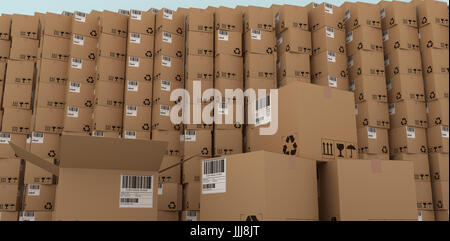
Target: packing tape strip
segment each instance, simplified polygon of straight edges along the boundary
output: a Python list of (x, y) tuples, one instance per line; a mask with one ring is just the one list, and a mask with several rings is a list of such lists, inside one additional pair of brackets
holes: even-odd
[(327, 86), (325, 87), (324, 88), (324, 93), (323, 93), (325, 98), (331, 98), (331, 87)]
[(382, 171), (382, 161), (378, 159), (374, 159), (376, 160), (371, 160), (371, 167), (372, 173), (381, 173)]

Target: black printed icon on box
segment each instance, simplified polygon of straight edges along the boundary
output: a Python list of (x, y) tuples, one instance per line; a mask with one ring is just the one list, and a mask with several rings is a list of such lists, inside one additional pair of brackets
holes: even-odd
[(326, 139), (322, 139), (321, 143), (322, 155), (325, 158), (334, 158), (334, 150), (333, 152), (334, 145), (334, 141)]
[(297, 150), (298, 146), (295, 139), (294, 135), (290, 135), (285, 138), (285, 142), (283, 145), (283, 153), (286, 155), (295, 155)]

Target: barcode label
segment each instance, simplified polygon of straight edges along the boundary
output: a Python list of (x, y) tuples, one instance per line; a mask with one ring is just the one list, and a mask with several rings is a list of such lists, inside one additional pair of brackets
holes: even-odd
[(153, 176), (149, 175), (120, 175), (120, 187), (119, 208), (153, 208)]
[(256, 100), (255, 107), (256, 107), (255, 116), (255, 126), (258, 126), (266, 124), (270, 122), (271, 120), (271, 102), (270, 95), (266, 95), (266, 96), (260, 98)]
[(413, 127), (406, 127), (406, 130), (407, 138), (415, 138), (415, 128)]
[(44, 143), (44, 133), (34, 132), (32, 134), (31, 143), (42, 144)]
[(219, 103), (218, 106), (218, 114), (221, 115), (228, 115), (228, 104), (226, 103)]
[(137, 57), (129, 56), (129, 60), (128, 65), (130, 67), (139, 67), (139, 58)]
[(64, 11), (63, 11), (62, 15), (70, 17), (74, 15), (73, 14), (72, 12)]
[(138, 90), (138, 82), (136, 81), (128, 81), (127, 84), (127, 90), (130, 91), (137, 92)]
[(334, 33), (334, 29), (332, 27), (326, 26), (326, 37), (331, 38), (335, 39), (334, 38), (335, 36)]
[(358, 104), (355, 104), (355, 115), (358, 115)]
[(351, 10), (347, 9), (344, 14), (344, 22), (345, 22), (349, 19), (350, 19), (351, 16), (350, 11)]
[(140, 44), (141, 41), (140, 40), (141, 38), (140, 33), (130, 33), (130, 43), (133, 43)]
[(125, 131), (125, 139), (136, 139), (136, 132), (134, 131)]
[(389, 35), (388, 30), (387, 30), (383, 32), (382, 36), (382, 40), (383, 42), (389, 40)]
[(422, 211), (418, 211), (418, 221), (423, 221), (423, 218)]
[(173, 11), (168, 9), (164, 9), (163, 12), (163, 18), (165, 18), (171, 20), (173, 19)]
[(73, 34), (73, 44), (77, 45), (84, 46), (84, 36), (76, 34)]
[(388, 111), (390, 115), (394, 115), (395, 113), (395, 105), (396, 104), (392, 103), (388, 105)]
[(135, 116), (133, 117), (137, 116), (137, 106), (128, 106), (127, 104), (126, 109), (126, 116)]
[(261, 30), (255, 29), (251, 29), (251, 37), (252, 39), (261, 40)]
[(330, 87), (338, 88), (337, 87), (337, 78), (334, 76), (328, 76), (328, 83)]
[(0, 133), (0, 144), (9, 144), (9, 143), (11, 140), (11, 134), (9, 133)]
[(127, 10), (119, 9), (119, 13), (123, 15), (129, 16), (130, 15), (129, 10)]
[(30, 196), (40, 196), (40, 185), (38, 184), (29, 184), (28, 187), (27, 195)]
[(388, 91), (392, 89), (392, 83), (390, 79), (387, 79), (386, 82), (386, 88)]
[(22, 211), (21, 213), (20, 211), (19, 221), (35, 221), (35, 216), (34, 211)]
[(164, 91), (170, 92), (171, 90), (171, 82), (166, 80), (161, 80), (161, 90)]
[(195, 211), (187, 211), (186, 214), (186, 218), (185, 216), (186, 221), (197, 221), (197, 212)]
[(105, 132), (96, 130), (94, 131), (93, 131), (92, 135), (98, 137), (104, 137), (104, 133)]
[(376, 128), (372, 127), (368, 127), (368, 138), (371, 139), (376, 139)]
[(163, 42), (172, 43), (172, 34), (169, 32), (162, 32), (162, 40)]
[(81, 22), (85, 22), (86, 20), (86, 14), (82, 12), (76, 11), (75, 14), (75, 18), (74, 16), (75, 21)]
[(171, 67), (171, 58), (168, 56), (163, 56), (161, 57), (162, 59), (162, 63), (161, 61), (162, 66)]
[(381, 19), (385, 18), (386, 15), (385, 8), (381, 8), (380, 13), (380, 17)]
[(353, 58), (353, 56), (349, 56), (347, 60), (347, 67), (350, 68), (352, 67), (354, 63)]
[(163, 184), (162, 183), (158, 183), (158, 189), (157, 194), (159, 195), (163, 195)]
[(194, 130), (186, 130), (184, 136), (184, 141), (189, 142), (195, 142), (196, 140), (196, 131)]
[(76, 93), (80, 93), (81, 87), (81, 83), (75, 82), (70, 82), (69, 85), (69, 92)]
[(354, 80), (350, 80), (349, 89), (350, 91), (354, 92), (355, 90), (355, 81)]
[(142, 17), (142, 12), (138, 10), (131, 10), (131, 19), (135, 20), (139, 20), (140, 21)]
[(333, 14), (333, 7), (332, 5), (328, 3), (324, 3), (324, 10), (326, 13)]
[(226, 191), (226, 158), (219, 158), (221, 159), (206, 160), (202, 161), (202, 194), (225, 193)]
[(74, 118), (78, 118), (78, 107), (76, 107), (68, 106), (67, 112), (67, 116), (70, 117)]
[(449, 127), (447, 126), (441, 126), (441, 133), (443, 138), (449, 138)]
[(72, 58), (71, 61), (71, 68), (82, 69), (82, 60), (77, 58)]
[(336, 57), (334, 52), (328, 51), (327, 52), (327, 58), (328, 62), (336, 62)]
[(166, 105), (160, 105), (160, 115), (163, 116), (169, 116), (170, 112), (170, 106)]
[(385, 66), (389, 66), (390, 62), (389, 57), (387, 54), (385, 57), (384, 55), (384, 64)]
[(352, 32), (348, 32), (347, 34), (346, 32), (346, 43), (350, 43), (353, 39), (353, 33)]
[(228, 31), (222, 30), (218, 30), (218, 40), (226, 41), (230, 40), (228, 38)]

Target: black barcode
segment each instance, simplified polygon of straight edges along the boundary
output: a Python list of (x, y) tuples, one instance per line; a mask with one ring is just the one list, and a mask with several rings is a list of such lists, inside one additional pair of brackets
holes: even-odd
[(78, 112), (78, 107), (73, 107), (69, 106), (68, 109), (69, 111)]
[(219, 34), (221, 35), (225, 35), (228, 36), (228, 32), (224, 30), (219, 30)]
[(162, 183), (158, 183), (158, 189), (161, 189), (162, 187)]
[(227, 108), (227, 104), (226, 103), (222, 103), (221, 106), (222, 109), (226, 109)]
[(34, 216), (34, 211), (23, 211), (22, 213), (22, 217), (34, 217), (35, 215)]
[(204, 161), (203, 172), (203, 174), (207, 174), (224, 173), (225, 171), (225, 161), (224, 159), (220, 159), (218, 160), (214, 160)]
[(134, 57), (130, 56), (129, 59), (130, 62), (139, 62), (139, 58), (138, 57)]
[(122, 175), (121, 178), (121, 188), (132, 189), (152, 189), (152, 176), (148, 176), (140, 175), (142, 176), (134, 175)]
[(335, 53), (334, 52), (328, 51), (328, 56), (330, 56), (335, 57)]
[(186, 130), (185, 133), (186, 137), (188, 135), (196, 135), (196, 131), (194, 130)]
[(168, 56), (162, 56), (162, 60), (165, 61), (171, 61), (171, 58)]
[(40, 186), (41, 185), (31, 184), (29, 185), (29, 189), (34, 190), (40, 190)]
[(75, 15), (78, 16), (83, 17), (83, 18), (87, 15), (85, 13), (77, 11), (76, 13), (75, 11)]
[(137, 86), (138, 86), (138, 82), (136, 81), (128, 81), (128, 85)]
[(139, 199), (137, 198), (120, 198), (120, 203), (139, 203)]
[(372, 127), (368, 127), (368, 132), (371, 133), (375, 133), (376, 132), (376, 128)]
[(332, 76), (328, 76), (329, 81), (336, 82), (337, 81), (336, 77)]
[(140, 34), (138, 33), (130, 33), (130, 36), (134, 38), (140, 38)]
[(333, 33), (334, 31), (335, 30), (331, 27), (327, 26), (326, 29), (327, 32), (329, 32)]
[(333, 6), (332, 5), (328, 3), (324, 3), (326, 8), (333, 8)]
[(171, 33), (167, 32), (163, 32), (163, 36), (166, 37), (171, 38), (172, 37)]
[(346, 32), (346, 38), (348, 38), (352, 36), (352, 32), (348, 32), (347, 34)]
[(77, 63), (81, 64), (82, 62), (82, 60), (81, 59), (73, 58), (72, 57), (72, 61), (73, 63)]
[(142, 15), (142, 12), (139, 10), (131, 10), (132, 14), (141, 15)]
[(258, 124), (265, 119), (263, 118), (265, 117), (257, 117), (256, 120), (256, 124)]
[(11, 137), (10, 133), (0, 133), (0, 138), (10, 138)]
[(162, 105), (161, 104), (160, 109), (165, 110), (170, 110), (170, 106), (166, 105)]
[(252, 28), (251, 33), (254, 34), (260, 35), (261, 33), (261, 31), (257, 29), (253, 29)]
[(34, 137), (40, 138), (44, 137), (44, 133), (33, 132), (32, 135)]
[(447, 126), (442, 126), (442, 131), (444, 132), (448, 132), (449, 131), (449, 127)]
[(82, 35), (74, 34), (74, 39), (83, 40), (84, 38)]
[(124, 10), (120, 9), (119, 12), (121, 14), (125, 15), (129, 15), (129, 11), (128, 10)]
[(163, 85), (170, 85), (170, 81), (162, 80), (161, 81)]
[(203, 184), (203, 189), (211, 189), (215, 188), (215, 184)]
[(168, 14), (172, 14), (172, 10), (166, 9), (162, 10), (164, 11), (164, 13)]
[(125, 135), (128, 136), (136, 136), (136, 132), (134, 131), (126, 131)]
[(74, 82), (70, 82), (70, 86), (73, 87), (78, 87), (78, 88), (82, 85), (80, 83)]
[(409, 132), (413, 132), (416, 130), (412, 127), (407, 127), (407, 131)]
[(196, 217), (197, 216), (197, 212), (195, 211), (187, 211), (187, 212), (186, 216), (191, 217)]
[(73, 15), (73, 13), (65, 11), (63, 13), (64, 16), (68, 16), (69, 17)]
[(104, 132), (102, 131), (94, 131), (93, 134), (93, 136), (102, 137), (104, 136)]
[(132, 110), (133, 111), (137, 110), (137, 107), (135, 106), (127, 106), (127, 110)]
[(257, 99), (256, 106), (256, 110), (258, 110), (267, 107), (265, 106), (270, 106), (270, 95), (268, 95), (264, 97), (259, 99), (258, 101)]

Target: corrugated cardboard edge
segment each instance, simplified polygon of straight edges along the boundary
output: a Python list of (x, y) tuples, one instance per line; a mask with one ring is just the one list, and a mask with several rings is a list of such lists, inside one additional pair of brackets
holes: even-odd
[(12, 143), (9, 143), (12, 148), (15, 152), (17, 156), (41, 168), (53, 174), (54, 175), (59, 176), (59, 167), (58, 167), (43, 159), (34, 154), (33, 154), (18, 146)]

